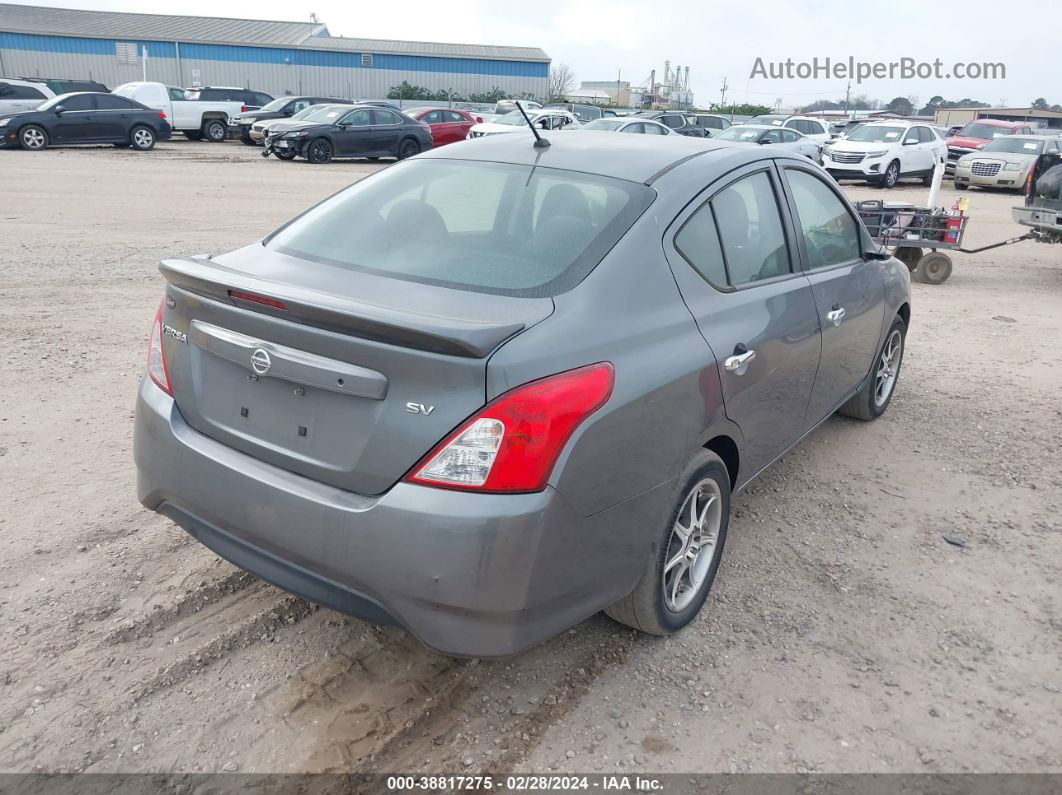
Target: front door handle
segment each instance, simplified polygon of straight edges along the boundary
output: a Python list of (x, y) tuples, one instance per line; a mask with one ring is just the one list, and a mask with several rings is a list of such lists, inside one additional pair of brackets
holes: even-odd
[(724, 364), (725, 370), (740, 376), (747, 371), (749, 363), (755, 358), (756, 354), (754, 350), (747, 350), (741, 353), (737, 353), (725, 359)]
[(840, 326), (845, 316), (845, 309), (840, 307), (835, 307), (833, 310), (827, 313), (827, 319), (832, 325), (836, 327)]

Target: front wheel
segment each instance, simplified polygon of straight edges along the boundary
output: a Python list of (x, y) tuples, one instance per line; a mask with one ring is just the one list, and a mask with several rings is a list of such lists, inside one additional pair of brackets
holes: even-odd
[(273, 154), (279, 159), (285, 161), (291, 161), (296, 157), (297, 153), (293, 151), (273, 151)]
[(411, 138), (403, 141), (399, 147), (398, 158), (400, 160), (417, 155), (421, 150), (420, 144), (415, 140)]
[(48, 137), (46, 131), (41, 127), (34, 125), (28, 125), (20, 130), (18, 139), (21, 147), (26, 150), (39, 151), (48, 147)]
[(148, 151), (154, 148), (156, 141), (155, 133), (148, 126), (138, 126), (133, 128), (130, 135), (130, 143), (133, 148), (139, 151)]
[(687, 466), (678, 480), (671, 511), (664, 525), (653, 537), (641, 579), (632, 592), (604, 610), (614, 620), (650, 634), (667, 635), (682, 629), (696, 617), (704, 603), (714, 581), (722, 555), (729, 521), (731, 484), (729, 474), (722, 460), (711, 451), (701, 450)]
[(881, 185), (887, 188), (891, 188), (895, 187), (899, 180), (900, 174), (900, 166), (899, 162), (894, 160), (888, 166), (881, 179)]
[(333, 159), (334, 149), (330, 141), (324, 138), (319, 138), (310, 142), (306, 150), (306, 159), (310, 162), (316, 164), (325, 164), (329, 162)]
[(884, 413), (892, 399), (899, 376), (904, 350), (906, 326), (902, 317), (897, 315), (892, 323), (874, 363), (870, 378), (861, 390), (839, 409), (840, 413), (846, 416), (867, 421), (874, 420)]

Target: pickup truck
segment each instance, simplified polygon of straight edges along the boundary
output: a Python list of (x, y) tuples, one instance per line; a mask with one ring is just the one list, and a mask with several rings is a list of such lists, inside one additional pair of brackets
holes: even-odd
[(164, 113), (173, 130), (180, 131), (190, 140), (224, 141), (227, 135), (228, 118), (244, 111), (244, 105), (238, 101), (206, 101), (189, 98), (185, 89), (154, 82), (137, 82), (126, 83), (116, 88), (112, 93), (134, 100), (148, 107)]
[(1054, 153), (1046, 153), (1039, 157), (1028, 178), (1025, 195), (1025, 206), (1012, 208), (1013, 219), (1020, 224), (1040, 230), (1044, 241), (1049, 242), (1062, 243), (1062, 154)]

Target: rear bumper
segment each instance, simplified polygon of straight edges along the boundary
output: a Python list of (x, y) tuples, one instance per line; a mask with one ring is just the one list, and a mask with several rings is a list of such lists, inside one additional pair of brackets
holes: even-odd
[(662, 514), (661, 496), (670, 492), (662, 486), (593, 517), (581, 517), (555, 489), (520, 495), (485, 495), (399, 484), (380, 497), (359, 496), (291, 473), (234, 450), (190, 428), (172, 400), (145, 377), (138, 395), (134, 435), (139, 499), (146, 507), (166, 515), (222, 557), (278, 586), (329, 607), (373, 621), (401, 625), (427, 645), (450, 655), (495, 656), (518, 652), (570, 627), (629, 592), (637, 582), (649, 544), (648, 519)]
[(1022, 225), (1039, 229), (1043, 231), (1051, 232), (1057, 235), (1062, 234), (1062, 206), (1053, 209), (1045, 207), (1027, 206), (1011, 208), (1014, 221)]

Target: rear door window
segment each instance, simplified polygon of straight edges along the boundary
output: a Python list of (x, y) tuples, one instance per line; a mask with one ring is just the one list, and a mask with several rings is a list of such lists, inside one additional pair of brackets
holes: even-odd
[(112, 95), (99, 95), (95, 97), (97, 108), (101, 110), (126, 110), (137, 109), (136, 105), (130, 101), (124, 98)]

